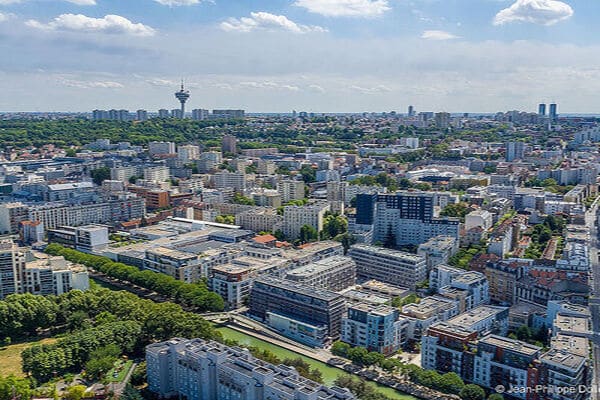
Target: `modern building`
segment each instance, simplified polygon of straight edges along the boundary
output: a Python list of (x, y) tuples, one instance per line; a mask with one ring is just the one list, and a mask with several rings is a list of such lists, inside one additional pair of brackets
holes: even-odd
[(348, 390), (337, 387), (330, 388), (301, 377), (293, 367), (269, 364), (253, 357), (249, 350), (237, 347), (229, 347), (216, 342), (199, 339), (190, 340), (175, 338), (168, 341), (147, 345), (146, 353), (148, 389), (162, 398), (185, 398), (189, 400), (214, 400), (233, 399), (260, 400), (276, 399), (283, 400), (353, 400), (354, 396)]
[(453, 325), (472, 331), (476, 331), (480, 337), (490, 334), (494, 334), (504, 336), (508, 335), (509, 323), (509, 308), (496, 306), (482, 305), (460, 314), (448, 320), (447, 323)]
[(549, 106), (549, 118), (551, 122), (556, 122), (558, 119), (558, 113), (557, 104), (555, 103), (551, 103)]
[(542, 117), (545, 117), (546, 115), (546, 104), (544, 103), (540, 103), (538, 106), (538, 115)]
[(141, 109), (136, 111), (136, 120), (141, 122), (149, 120), (148, 119), (148, 112), (145, 110)]
[(285, 279), (290, 281), (297, 282), (318, 288), (334, 291), (339, 291), (355, 284), (356, 276), (356, 265), (353, 259), (349, 257), (339, 256), (334, 256), (320, 260), (310, 264), (298, 267), (288, 271), (285, 275)]
[(197, 121), (209, 119), (209, 110), (205, 109), (193, 109), (192, 112), (192, 119)]
[(282, 334), (307, 345), (321, 347), (339, 338), (341, 321), (345, 311), (345, 301), (342, 295), (331, 291), (316, 288), (288, 280), (265, 276), (257, 278), (253, 284), (249, 302), (249, 314), (272, 327)]
[(99, 225), (88, 225), (79, 227), (63, 226), (48, 230), (48, 243), (56, 243), (81, 251), (89, 253), (98, 253), (107, 248), (109, 241), (108, 227)]
[(348, 306), (347, 315), (342, 319), (341, 340), (353, 346), (363, 347), (370, 351), (374, 351), (386, 355), (390, 355), (400, 350), (406, 341), (407, 320), (399, 319), (399, 310), (385, 305), (377, 306), (361, 303)]
[(417, 284), (427, 279), (427, 266), (425, 257), (420, 256), (405, 252), (367, 245), (359, 244), (351, 247), (348, 254), (356, 263), (357, 277), (366, 280), (374, 279), (379, 281), (399, 286), (403, 286), (415, 290)]
[(84, 291), (89, 289), (89, 277), (87, 269), (83, 266), (73, 264), (62, 257), (42, 257), (35, 260), (26, 262), (23, 272), (22, 285), (22, 292), (37, 295), (60, 295), (68, 292), (72, 290), (80, 290)]
[(215, 188), (220, 189), (231, 188), (236, 191), (242, 191), (246, 189), (246, 174), (243, 172), (235, 172), (224, 171), (213, 174), (211, 178)]
[(412, 244), (417, 245), (425, 242), (433, 237), (443, 235), (459, 238), (460, 221), (455, 218), (438, 218), (434, 216), (436, 207), (442, 207), (455, 201), (455, 197), (444, 193), (432, 192), (417, 192), (402, 191), (391, 194), (358, 194), (356, 202), (356, 225), (373, 225), (373, 242), (399, 246)]
[(243, 110), (221, 109), (213, 109), (211, 117), (217, 119), (230, 119), (228, 118), (243, 119), (245, 116), (245, 111)]

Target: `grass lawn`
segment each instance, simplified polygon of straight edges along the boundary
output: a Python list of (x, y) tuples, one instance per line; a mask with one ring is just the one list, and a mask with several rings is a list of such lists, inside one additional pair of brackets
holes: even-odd
[(90, 280), (90, 286), (91, 288), (98, 287), (108, 289), (114, 291), (120, 291), (124, 290), (108, 283), (107, 283), (93, 278), (91, 279)]
[(57, 341), (57, 339), (51, 338), (46, 338), (39, 340), (34, 340), (12, 344), (8, 346), (0, 346), (0, 376), (6, 376), (12, 374), (21, 377), (24, 375), (21, 369), (21, 353), (26, 349), (37, 344), (51, 344)]
[[(132, 360), (122, 361), (124, 360), (119, 360), (115, 362), (115, 367), (109, 371), (106, 375), (106, 380), (111, 383), (115, 383), (122, 382), (132, 366), (133, 362)], [(118, 366), (123, 366), (119, 371), (116, 376), (113, 375)]]

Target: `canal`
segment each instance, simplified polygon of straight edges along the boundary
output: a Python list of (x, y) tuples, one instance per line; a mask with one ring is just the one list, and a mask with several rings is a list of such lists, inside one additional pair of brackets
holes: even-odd
[[(218, 327), (217, 330), (227, 339), (234, 340), (243, 345), (253, 346), (269, 350), (281, 359), (286, 358), (301, 358), (305, 361), (312, 367), (321, 371), (325, 384), (332, 385), (335, 379), (340, 375), (349, 375), (348, 373), (338, 368), (333, 367), (321, 362), (281, 347), (265, 341), (232, 329), (227, 327)], [(416, 398), (410, 395), (397, 391), (394, 389), (371, 382), (370, 384), (376, 387), (378, 391), (393, 399), (404, 400), (416, 400)]]

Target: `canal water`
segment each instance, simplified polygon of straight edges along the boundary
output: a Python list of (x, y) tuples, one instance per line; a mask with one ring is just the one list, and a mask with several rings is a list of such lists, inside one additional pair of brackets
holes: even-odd
[[(255, 346), (260, 348), (269, 350), (281, 359), (286, 358), (301, 358), (305, 361), (313, 368), (320, 370), (325, 384), (332, 385), (334, 380), (340, 375), (350, 375), (343, 370), (328, 365), (324, 363), (294, 352), (273, 344), (232, 329), (227, 327), (217, 327), (216, 329), (227, 339), (234, 340), (241, 344), (249, 346)], [(416, 400), (416, 398), (410, 395), (397, 391), (394, 389), (371, 382), (377, 389), (380, 392), (391, 398), (401, 400)]]

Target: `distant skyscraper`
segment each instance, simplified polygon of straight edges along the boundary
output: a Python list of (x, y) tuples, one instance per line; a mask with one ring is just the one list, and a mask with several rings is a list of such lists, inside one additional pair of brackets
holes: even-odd
[(546, 104), (542, 103), (540, 103), (538, 109), (538, 115), (541, 116), (545, 116), (546, 114)]
[(175, 97), (180, 101), (181, 105), (181, 116), (178, 118), (184, 118), (185, 116), (185, 104), (188, 99), (189, 99), (190, 95), (189, 91), (185, 90), (183, 81), (182, 79), (181, 85), (181, 89), (177, 92), (175, 93)]
[(159, 118), (169, 118), (169, 111), (166, 109), (160, 109), (159, 108), (158, 113)]
[(146, 110), (141, 109), (136, 111), (136, 119), (139, 121), (147, 121), (148, 119), (148, 114)]
[(408, 117), (412, 117), (415, 116), (415, 111), (413, 106), (411, 104), (408, 108)]
[(435, 119), (436, 127), (440, 129), (448, 129), (448, 128), (450, 124), (450, 114), (445, 112), (435, 113)]
[(172, 109), (171, 112), (171, 117), (174, 118), (181, 119), (185, 116), (184, 115), (181, 109)]
[(203, 120), (208, 119), (209, 115), (209, 110), (205, 109), (195, 109), (193, 110), (192, 111), (192, 119), (195, 120)]
[(549, 105), (549, 116), (551, 121), (556, 121), (558, 118), (557, 108), (557, 104), (553, 103)]

